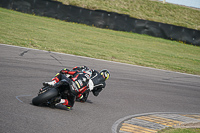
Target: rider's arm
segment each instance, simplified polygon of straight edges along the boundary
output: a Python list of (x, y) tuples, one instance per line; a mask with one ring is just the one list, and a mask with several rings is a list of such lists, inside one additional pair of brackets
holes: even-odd
[(103, 89), (104, 87), (105, 89), (106, 83), (104, 82), (95, 86), (94, 87), (92, 91), (94, 96), (98, 96), (99, 94)]
[(94, 88), (92, 91), (94, 96), (98, 96), (99, 94), (102, 90), (102, 88)]

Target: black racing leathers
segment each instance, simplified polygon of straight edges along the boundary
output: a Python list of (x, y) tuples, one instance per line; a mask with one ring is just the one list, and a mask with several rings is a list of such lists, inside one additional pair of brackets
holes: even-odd
[[(88, 74), (83, 72), (77, 71), (79, 70), (73, 70), (63, 69), (55, 76), (56, 77), (52, 79), (57, 81), (55, 82), (58, 82), (63, 79), (69, 80), (70, 90), (71, 97), (68, 100), (67, 97), (63, 97), (65, 100), (65, 102), (61, 104), (68, 106), (69, 107), (73, 107), (75, 99), (75, 98), (80, 96), (84, 94), (85, 93), (89, 93), (88, 84), (89, 78), (90, 78)], [(65, 74), (67, 74), (71, 75), (71, 79), (67, 78)]]
[(94, 85), (94, 89), (92, 91), (94, 95), (94, 96), (98, 96), (99, 94), (102, 90), (103, 87), (104, 89), (106, 85), (105, 80), (105, 79), (98, 71), (94, 70), (93, 70), (92, 74), (91, 79), (92, 80)]
[[(92, 91), (94, 95), (94, 96), (98, 96), (101, 91), (102, 91), (102, 88), (105, 88), (106, 84), (105, 82), (105, 78), (101, 75), (100, 74), (98, 71), (94, 70), (92, 70), (92, 74), (91, 79), (94, 85), (94, 89)], [(77, 66), (72, 69), (74, 70), (83, 71), (81, 70), (85, 69), (86, 66), (78, 67)], [(87, 96), (88, 98), (88, 95)]]
[[(93, 83), (94, 87), (92, 91), (92, 92), (94, 96), (98, 96), (100, 92), (101, 92), (104, 87), (105, 89), (106, 83), (105, 82), (105, 78), (97, 71), (96, 70), (92, 70), (92, 74), (91, 79)], [(84, 97), (79, 101), (81, 102), (85, 102), (87, 99), (89, 95), (89, 92), (87, 92), (83, 94)]]
[[(105, 80), (105, 78), (97, 71), (96, 70), (92, 70), (92, 74), (91, 79), (93, 83), (94, 86), (92, 92), (94, 96), (98, 96), (99, 94), (102, 90), (103, 87), (104, 89), (106, 85)], [(81, 102), (85, 102), (87, 99), (89, 95), (89, 92), (85, 92), (84, 94), (83, 92), (83, 98), (79, 100), (80, 99), (76, 99)], [(86, 68), (88, 67), (85, 66), (77, 67), (77, 66), (72, 69), (75, 70), (81, 71)]]

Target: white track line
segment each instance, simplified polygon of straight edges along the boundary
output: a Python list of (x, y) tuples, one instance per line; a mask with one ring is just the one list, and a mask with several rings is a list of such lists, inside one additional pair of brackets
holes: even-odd
[(30, 95), (18, 95), (20, 96), (16, 96), (17, 101), (18, 100), (22, 103), (24, 102), (18, 98), (21, 97), (32, 96)]

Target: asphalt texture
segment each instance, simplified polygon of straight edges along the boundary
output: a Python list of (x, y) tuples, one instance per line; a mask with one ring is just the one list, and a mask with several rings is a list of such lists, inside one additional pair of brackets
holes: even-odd
[[(180, 73), (137, 66), (89, 58), (38, 50), (31, 49), (0, 44), (0, 79), (1, 91), (0, 96), (1, 100), (0, 125), (0, 132), (3, 133), (47, 133), (80, 133), (84, 132), (91, 133), (133, 132), (143, 132), (146, 130), (153, 132), (168, 126), (173, 126), (175, 125), (193, 121), (198, 122), (199, 120), (200, 106), (200, 76)], [(33, 106), (31, 103), (32, 99), (36, 96), (44, 81), (50, 81), (53, 76), (63, 68), (72, 68), (75, 66), (80, 66), (82, 65), (86, 65), (91, 68), (99, 71), (106, 68), (110, 71), (111, 77), (106, 81), (107, 85), (97, 98), (91, 92), (87, 102), (83, 103), (76, 102), (72, 110), (67, 111), (66, 107), (60, 105), (55, 108)], [(144, 127), (144, 122), (148, 123), (148, 127)], [(164, 123), (171, 123), (172, 124), (164, 125)], [(158, 125), (153, 128), (152, 125)], [(137, 128), (145, 130), (138, 130)], [(137, 127), (136, 129), (131, 127)]]

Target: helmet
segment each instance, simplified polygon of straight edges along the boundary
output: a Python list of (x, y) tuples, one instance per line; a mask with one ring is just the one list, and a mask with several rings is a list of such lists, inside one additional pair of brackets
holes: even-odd
[(90, 69), (83, 69), (82, 71), (83, 73), (87, 73), (89, 76), (90, 79), (92, 75), (92, 70)]
[(104, 69), (100, 71), (100, 73), (105, 79), (106, 81), (110, 76), (110, 72), (108, 70)]

